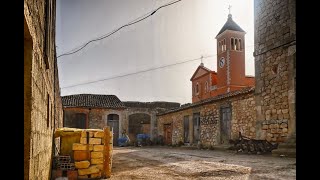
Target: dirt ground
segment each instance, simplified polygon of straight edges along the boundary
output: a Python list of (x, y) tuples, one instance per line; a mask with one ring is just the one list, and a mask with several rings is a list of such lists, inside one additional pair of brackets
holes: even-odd
[(112, 175), (110, 179), (115, 180), (144, 179), (162, 179), (166, 180), (171, 179), (203, 179), (226, 180), (265, 180), (263, 179), (281, 180), (296, 179), (296, 158), (277, 157), (273, 157), (270, 155), (256, 155), (238, 154), (231, 152), (212, 150), (193, 150), (177, 148), (165, 147), (116, 147), (113, 151), (113, 160)]

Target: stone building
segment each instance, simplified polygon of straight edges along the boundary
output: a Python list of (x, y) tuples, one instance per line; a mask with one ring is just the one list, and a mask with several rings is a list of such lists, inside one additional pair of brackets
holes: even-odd
[(245, 75), (245, 32), (237, 23), (233, 21), (231, 13), (229, 14), (226, 22), (219, 32), (216, 37), (217, 41), (217, 72), (213, 71), (208, 68), (206, 68), (202, 62), (189, 81), (192, 81), (192, 102), (194, 103), (208, 98), (227, 93), (232, 91), (239, 90), (246, 87), (253, 87), (255, 82), (254, 77)]
[[(158, 114), (158, 127), (159, 135), (163, 135), (167, 144), (176, 144), (181, 142), (194, 144), (198, 142), (206, 146), (216, 145), (225, 143), (229, 139), (237, 138), (238, 132), (251, 138), (266, 140), (273, 142), (280, 142), (279, 149), (272, 151), (284, 153), (281, 149), (293, 148), (291, 153), (295, 153), (295, 140), (296, 118), (295, 114), (296, 68), (296, 47), (295, 0), (282, 1), (278, 0), (255, 0), (254, 5), (255, 25), (255, 79), (244, 76), (244, 31), (232, 21), (230, 13), (227, 22), (217, 36), (218, 50), (217, 72), (212, 71), (201, 64), (191, 78), (193, 90), (192, 104), (173, 110)], [(240, 90), (234, 87), (254, 86)], [(224, 89), (222, 93), (216, 90), (220, 88)]]
[(248, 137), (254, 138), (256, 136), (255, 121), (255, 112), (254, 87), (243, 88), (243, 89), (216, 96), (202, 101), (184, 106), (158, 114), (158, 134), (164, 137), (165, 144), (177, 144), (181, 143), (196, 144), (201, 143), (204, 147), (208, 147), (223, 144), (227, 144), (229, 139), (237, 138), (239, 132)]
[(157, 131), (156, 120), (156, 114), (164, 111), (169, 109), (167, 108), (176, 108), (180, 106), (180, 103), (162, 102), (135, 102), (131, 101), (123, 102), (115, 95), (82, 94), (81, 94), (75, 95), (63, 96), (62, 99), (64, 114), (64, 127), (83, 128), (81, 129), (96, 128), (101, 129), (105, 126), (109, 126), (113, 128), (114, 136), (114, 145), (117, 145), (117, 138), (124, 132), (128, 135), (131, 141), (135, 141), (137, 134), (149, 134), (152, 140)]
[(296, 0), (289, 0), (285, 1), (279, 0), (254, 0), (254, 8), (255, 48), (254, 52), (255, 62), (256, 90), (255, 88), (256, 100), (257, 138), (283, 142), (288, 140), (288, 138), (293, 138), (295, 143), (296, 121), (295, 109), (296, 75), (296, 15), (295, 11), (296, 5)]
[(117, 145), (117, 139), (121, 130), (127, 126), (125, 119), (126, 118), (124, 112), (125, 107), (123, 103), (114, 95), (83, 94), (78, 94), (76, 95), (62, 96), (62, 101), (64, 114), (63, 127), (77, 128), (86, 129), (103, 129), (104, 126), (109, 126), (113, 128), (114, 136), (114, 144)]
[(52, 156), (54, 148), (53, 145), (53, 133), (54, 129), (62, 126), (62, 114), (57, 65), (55, 46), (55, 15), (56, 10), (55, 1), (48, 0), (46, 1), (35, 1), (25, 0), (24, 3), (24, 179), (49, 179), (50, 175), (50, 169)]

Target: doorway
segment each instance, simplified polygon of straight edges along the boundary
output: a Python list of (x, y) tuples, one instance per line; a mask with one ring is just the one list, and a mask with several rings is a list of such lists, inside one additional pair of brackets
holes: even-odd
[(141, 113), (137, 113), (129, 115), (129, 137), (132, 142), (136, 142), (137, 140), (137, 135), (140, 134), (146, 134), (150, 136), (151, 126), (151, 117), (149, 114)]
[(193, 116), (193, 143), (198, 143), (199, 140), (200, 142), (200, 113), (194, 113)]
[(172, 143), (172, 127), (171, 123), (169, 124), (164, 124), (164, 141), (166, 145), (171, 145)]
[(231, 137), (231, 108), (229, 107), (224, 107), (222, 108), (221, 109), (221, 127), (221, 144), (229, 144), (229, 141)]
[(107, 117), (107, 126), (109, 126), (113, 133), (113, 144), (114, 146), (118, 146), (119, 130), (119, 115), (115, 114), (109, 114)]
[(189, 143), (190, 142), (189, 135), (189, 116), (184, 116), (184, 143)]

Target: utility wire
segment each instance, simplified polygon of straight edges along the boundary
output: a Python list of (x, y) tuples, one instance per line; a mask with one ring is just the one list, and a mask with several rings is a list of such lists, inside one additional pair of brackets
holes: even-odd
[[(89, 84), (113, 79), (137, 74), (154, 70), (177, 65), (182, 64), (189, 62), (203, 59), (211, 57), (214, 57), (218, 55), (216, 54), (212, 55), (210, 55), (203, 57), (202, 55), (200, 58), (192, 59), (176, 63), (162, 66), (154, 68), (152, 68), (145, 70), (135, 72), (123, 75), (116, 76), (108, 78), (101, 79), (99, 80), (91, 81), (89, 82), (76, 84), (69, 86), (62, 87), (61, 89), (69, 88), (81, 85)], [(246, 48), (254, 46), (255, 45), (249, 45), (251, 46), (247, 46)]]
[[(106, 78), (98, 80), (88, 82), (84, 83), (81, 83), (69, 86), (62, 87), (61, 89), (73, 87), (81, 85), (89, 84), (98, 82), (103, 81), (109, 80), (122, 77), (133, 75), (137, 74), (154, 70), (161, 69), (167, 67), (173, 66), (186, 63), (189, 62), (198, 60), (207, 58), (216, 56), (217, 54), (213, 55), (209, 55), (205, 57), (201, 56), (200, 58), (193, 59), (180, 62), (172, 64), (166, 65), (159, 67), (149, 69), (135, 72), (123, 75), (116, 76), (108, 78)], [(247, 47), (250, 47), (255, 46), (253, 45), (249, 46)]]
[(198, 60), (207, 58), (217, 56), (215, 55), (209, 55), (207, 56), (203, 56), (199, 58), (193, 59), (188, 60), (172, 64), (162, 66), (154, 68), (146, 69), (147, 70), (138, 71), (136, 72), (123, 75), (116, 76), (108, 78), (106, 78), (98, 80), (88, 82), (84, 83), (81, 83), (69, 86), (62, 87), (62, 89), (67, 88), (73, 87), (81, 85), (89, 84), (98, 82), (103, 81), (109, 80), (113, 79), (137, 74), (150, 71), (164, 68), (177, 65), (182, 64), (189, 62)]
[[(164, 7), (169, 6), (178, 2), (182, 0), (176, 0), (178, 1), (174, 1), (161, 6), (154, 10), (150, 13), (146, 13), (148, 14), (150, 14), (146, 16), (144, 14), (143, 16), (139, 17), (137, 21), (131, 22), (122, 26), (111, 32), (99, 38), (91, 40), (84, 44), (82, 47), (75, 51), (62, 54), (57, 57), (58, 58), (64, 56), (73, 54), (80, 51), (81, 50), (85, 47), (90, 43), (96, 41), (98, 41), (104, 39), (108, 37), (125, 27), (128, 26), (135, 24), (153, 15), (160, 9)], [(142, 18), (140, 17), (144, 17)], [(140, 18), (142, 19), (139, 19)]]

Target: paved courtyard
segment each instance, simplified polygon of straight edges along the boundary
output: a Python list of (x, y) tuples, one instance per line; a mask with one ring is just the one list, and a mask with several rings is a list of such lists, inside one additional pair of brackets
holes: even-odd
[(270, 155), (255, 155), (237, 154), (232, 152), (228, 152), (215, 150), (194, 150), (166, 147), (115, 147), (113, 153), (113, 157), (112, 180), (143, 179), (198, 179), (232, 180), (261, 180), (268, 179), (273, 180), (296, 179), (296, 158), (277, 157), (273, 157)]

